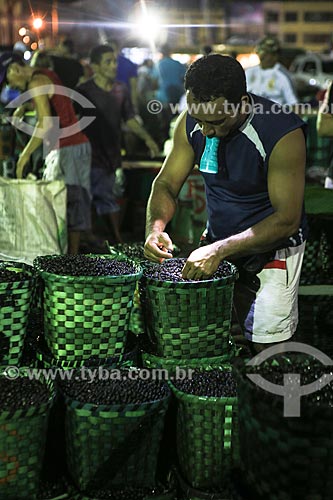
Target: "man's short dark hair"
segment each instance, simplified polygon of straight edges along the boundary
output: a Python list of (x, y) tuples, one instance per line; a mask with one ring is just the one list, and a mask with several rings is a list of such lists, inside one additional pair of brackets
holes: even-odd
[(90, 52), (90, 62), (93, 64), (100, 64), (103, 54), (111, 52), (114, 53), (114, 50), (111, 45), (109, 45), (103, 44), (105, 45), (100, 45), (93, 48)]
[(240, 63), (232, 57), (218, 54), (212, 54), (198, 59), (190, 65), (185, 75), (185, 90), (191, 90), (195, 99), (200, 102), (207, 102), (223, 97), (231, 103), (239, 103), (241, 99), (246, 93), (246, 80), (245, 73)]
[(7, 80), (7, 71), (9, 67), (12, 63), (17, 63), (21, 65), (21, 66), (25, 66), (25, 61), (24, 63), (23, 55), (13, 52), (4, 52), (0, 57), (0, 88)]

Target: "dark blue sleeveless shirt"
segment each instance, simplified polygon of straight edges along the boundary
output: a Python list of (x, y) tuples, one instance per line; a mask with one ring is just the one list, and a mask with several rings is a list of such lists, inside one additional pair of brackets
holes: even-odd
[[(252, 112), (244, 124), (229, 136), (220, 140), (218, 153), (219, 167), (217, 174), (202, 173), (205, 182), (208, 218), (208, 241), (214, 241), (223, 239), (246, 230), (271, 215), (274, 211), (269, 198), (267, 179), (268, 166), (270, 155), (275, 145), (283, 136), (298, 128), (302, 128), (305, 135), (306, 124), (294, 113), (285, 113), (280, 106), (264, 98), (249, 93), (252, 104), (257, 112)], [(200, 164), (200, 159), (205, 147), (205, 138), (201, 132), (198, 123), (187, 114), (186, 127), (187, 138), (195, 153), (195, 163)], [(301, 223), (298, 232), (287, 239), (279, 248), (300, 245), (307, 238), (307, 225), (303, 206)], [(280, 109), (280, 113), (272, 113), (270, 108), (273, 104)]]

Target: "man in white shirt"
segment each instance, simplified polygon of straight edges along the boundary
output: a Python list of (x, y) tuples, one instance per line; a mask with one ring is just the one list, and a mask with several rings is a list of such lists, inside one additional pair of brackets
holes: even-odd
[(289, 73), (278, 61), (280, 46), (277, 39), (268, 35), (259, 41), (256, 51), (260, 59), (260, 65), (248, 68), (246, 71), (246, 78), (248, 91), (260, 96), (267, 98), (282, 105), (286, 104), (293, 106), (298, 102)]

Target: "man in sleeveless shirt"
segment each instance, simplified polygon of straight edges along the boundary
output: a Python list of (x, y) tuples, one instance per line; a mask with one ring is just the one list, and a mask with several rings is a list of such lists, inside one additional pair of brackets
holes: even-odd
[[(30, 67), (8, 54), (0, 60), (2, 82), (6, 80), (10, 86), (23, 92), (29, 90), (32, 94), (32, 99), (36, 110), (37, 120), (34, 131), (30, 139), (19, 156), (16, 169), (17, 178), (21, 178), (33, 152), (42, 144), (47, 146), (47, 154), (45, 158), (44, 180), (64, 180), (67, 188), (68, 253), (79, 253), (80, 233), (89, 229), (91, 224), (90, 207), (90, 184), (91, 148), (87, 137), (81, 130), (71, 101), (68, 96), (58, 92), (55, 86), (62, 86), (62, 82), (54, 72), (48, 69)], [(61, 137), (61, 128), (65, 131), (71, 127), (72, 131), (70, 135), (65, 134)], [(54, 129), (54, 117), (58, 118), (58, 130)], [(40, 87), (42, 92), (37, 92)]]
[(188, 109), (180, 115), (176, 124), (173, 147), (153, 185), (147, 209), (147, 237), (145, 245), (145, 256), (156, 263), (171, 256), (167, 250), (172, 248), (172, 241), (164, 229), (175, 213), (176, 200), (180, 190), (195, 164), (199, 164), (205, 145), (206, 137), (219, 137), (217, 173), (203, 173), (206, 189), (208, 219), (207, 230), (207, 245), (194, 250), (188, 258), (182, 272), (184, 279), (201, 280), (210, 277), (225, 258), (238, 266), (241, 278), (236, 282), (234, 301), (239, 323), (246, 337), (257, 351), (270, 344), (290, 339), (296, 330), (298, 320), (297, 299), (299, 279), (305, 244), (306, 228), (303, 201), (306, 150), (305, 143), (304, 122), (292, 113), (286, 113), (276, 103), (247, 92), (244, 70), (236, 60), (228, 56), (214, 54), (199, 59), (190, 66), (185, 76)]

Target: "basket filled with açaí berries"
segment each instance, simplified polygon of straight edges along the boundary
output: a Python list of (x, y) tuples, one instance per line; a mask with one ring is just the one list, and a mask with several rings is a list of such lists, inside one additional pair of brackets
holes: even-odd
[(0, 370), (0, 498), (8, 500), (27, 499), (33, 499), (37, 498), (45, 448), (47, 427), (49, 412), (54, 396), (53, 384), (44, 380), (41, 375), (39, 380), (31, 378), (26, 369), (13, 366), (8, 366), (4, 371)]
[(33, 268), (26, 264), (14, 262), (0, 261), (0, 323), (1, 327), (0, 332), (0, 365), (17, 365), (20, 361), (22, 355), (27, 326), (34, 283), (34, 277)]
[(235, 266), (226, 261), (221, 262), (216, 272), (208, 279), (197, 281), (182, 278), (182, 270), (186, 262), (186, 258), (173, 258), (165, 260), (162, 264), (152, 264), (144, 267), (144, 271), (140, 289), (144, 310), (147, 335), (158, 356), (183, 359), (220, 356), (224, 356), (230, 353), (230, 326), (234, 283), (237, 277), (237, 270)]
[(65, 255), (61, 256), (45, 256), (35, 259), (34, 264), (43, 281), (43, 304), (45, 340), (54, 358), (64, 361), (77, 361), (89, 359), (93, 356), (103, 358), (121, 356), (124, 352), (133, 297), (137, 281), (142, 275), (141, 267), (135, 262), (128, 260), (119, 260), (109, 255)]
[(114, 370), (100, 367), (97, 375), (93, 380), (81, 379), (79, 370), (71, 380), (61, 381), (61, 389), (65, 397), (66, 409), (66, 450), (68, 469), (74, 484), (83, 492), (87, 494), (102, 488), (153, 487), (157, 485), (157, 462), (164, 425), (165, 414), (169, 405), (170, 390), (166, 382), (154, 379), (147, 369), (120, 369)]

